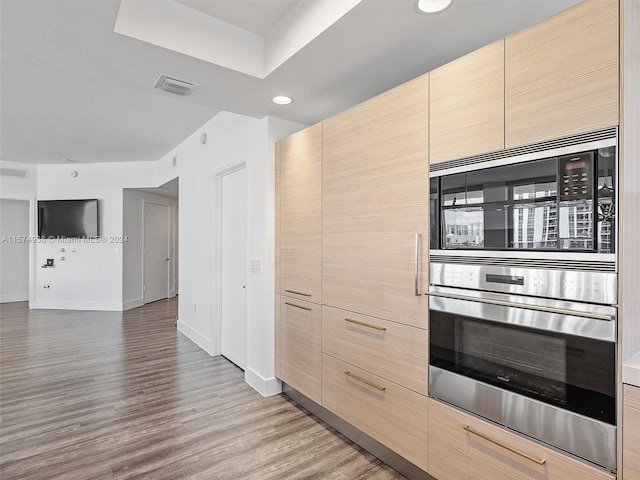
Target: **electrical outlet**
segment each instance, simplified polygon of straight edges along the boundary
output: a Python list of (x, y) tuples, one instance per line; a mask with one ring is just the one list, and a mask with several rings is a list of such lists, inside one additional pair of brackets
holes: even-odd
[(50, 284), (44, 284), (44, 289), (50, 289)]

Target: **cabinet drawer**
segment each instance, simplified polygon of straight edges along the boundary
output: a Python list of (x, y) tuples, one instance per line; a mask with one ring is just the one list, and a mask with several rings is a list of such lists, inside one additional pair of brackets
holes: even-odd
[(427, 466), (427, 448), (426, 444), (427, 430), (427, 398), (398, 385), (327, 355), (322, 354), (322, 384), (323, 406), (354, 426), (424, 470)]
[(604, 471), (531, 441), (511, 432), (453, 408), (433, 399), (429, 399), (428, 428), (428, 472), (440, 480), (451, 479), (534, 480), (563, 480), (570, 479), (593, 480), (614, 480), (614, 476)]
[(333, 307), (323, 306), (322, 315), (322, 344), (323, 352), (420, 393), (427, 395), (428, 341), (428, 331), (422, 329), (338, 309)]
[(321, 405), (321, 313), (320, 306), (315, 304), (285, 297), (280, 298), (280, 340), (279, 344), (280, 352), (280, 378), (294, 388), (315, 402)]

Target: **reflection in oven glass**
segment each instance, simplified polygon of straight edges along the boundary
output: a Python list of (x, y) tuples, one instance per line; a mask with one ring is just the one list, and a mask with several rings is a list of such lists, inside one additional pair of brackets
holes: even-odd
[(558, 227), (559, 231), (560, 245), (561, 249), (570, 249), (589, 250), (593, 248), (593, 204), (592, 200), (579, 200), (575, 201), (570, 201), (560, 202)]
[(480, 248), (484, 246), (484, 213), (482, 208), (472, 208), (450, 209), (444, 211), (444, 215), (445, 233), (444, 242), (447, 248), (465, 247), (466, 248)]
[(512, 248), (519, 249), (547, 249), (556, 248), (558, 239), (557, 224), (557, 213), (556, 202), (530, 203), (514, 205), (512, 218), (513, 222), (513, 235)]

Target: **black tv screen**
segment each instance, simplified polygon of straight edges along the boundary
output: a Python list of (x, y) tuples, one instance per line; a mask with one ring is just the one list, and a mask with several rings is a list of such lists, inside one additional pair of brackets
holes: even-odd
[(78, 200), (38, 200), (38, 236), (46, 238), (66, 238), (70, 237), (85, 238), (98, 237), (98, 199), (80, 199)]

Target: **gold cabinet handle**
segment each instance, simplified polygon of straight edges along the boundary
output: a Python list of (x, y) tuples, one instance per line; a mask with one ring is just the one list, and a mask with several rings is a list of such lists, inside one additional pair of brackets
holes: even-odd
[(382, 331), (386, 331), (386, 328), (370, 324), (360, 321), (348, 318), (343, 319), (347, 322), (363, 326)]
[(488, 441), (505, 449), (523, 457), (527, 459), (540, 465), (544, 465), (547, 459), (539, 459), (531, 456), (523, 452), (508, 446), (489, 437), (481, 433), (474, 430), (468, 425), (462, 427), (470, 433), (480, 437)]
[(387, 387), (381, 386), (379, 386), (367, 380), (356, 375), (355, 375), (349, 371), (345, 371), (344, 374), (349, 377), (362, 383), (366, 385), (376, 389), (380, 391), (385, 391)]
[(310, 311), (313, 309), (306, 307), (305, 307), (291, 303), (287, 302), (285, 302), (285, 306), (286, 305), (301, 309), (308, 311)]
[(311, 294), (307, 294), (291, 290), (286, 290), (285, 288), (285, 292), (290, 293), (307, 297), (311, 297), (312, 296)]

